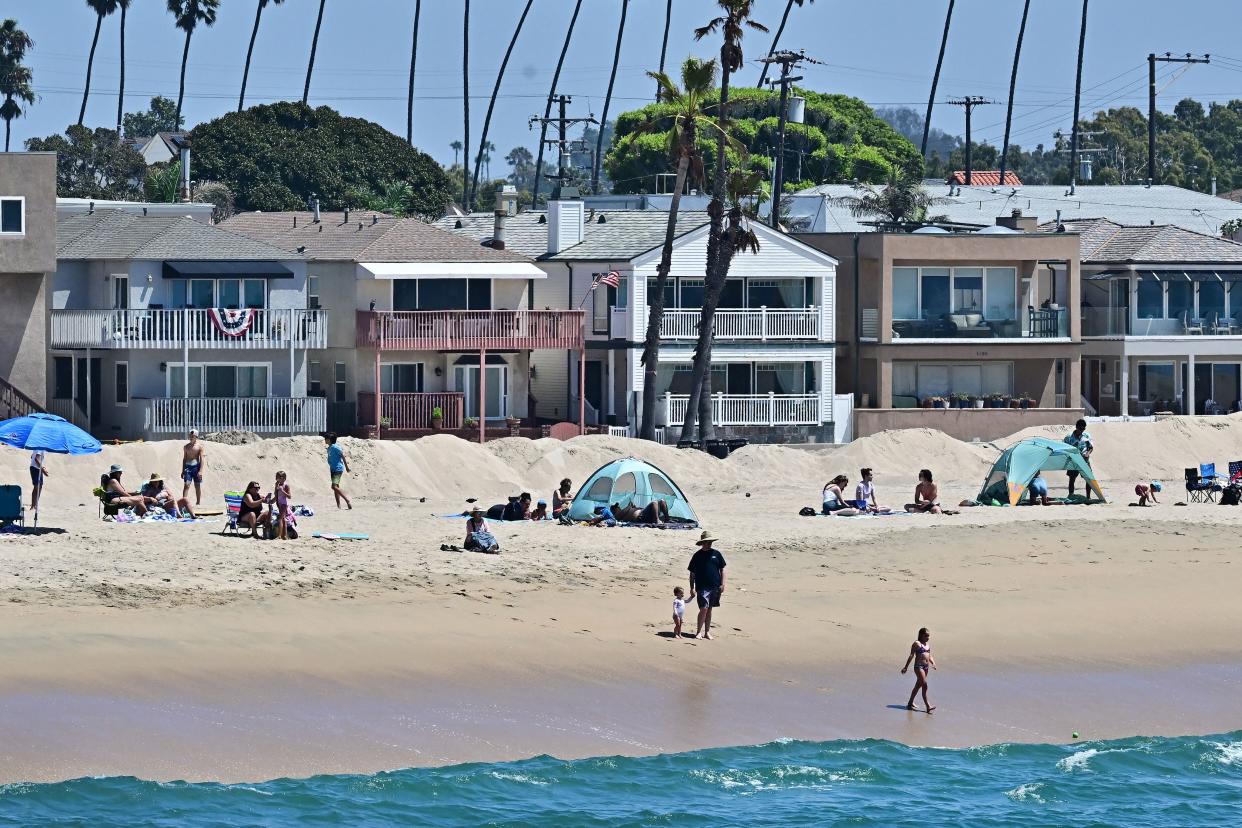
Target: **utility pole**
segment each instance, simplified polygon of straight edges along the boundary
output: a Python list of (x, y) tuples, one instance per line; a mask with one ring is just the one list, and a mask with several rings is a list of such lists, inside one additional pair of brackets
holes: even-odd
[(975, 107), (982, 105), (989, 105), (996, 103), (981, 96), (966, 96), (962, 98), (951, 98), (945, 103), (963, 107), (965, 114), (965, 158), (964, 183), (967, 187), (972, 185), (972, 143), (971, 136), (972, 114)]
[(570, 152), (574, 144), (579, 144), (583, 142), (571, 142), (568, 138), (569, 127), (578, 124), (598, 124), (592, 113), (586, 117), (567, 117), (567, 108), (573, 97), (563, 94), (551, 98), (558, 107), (558, 117), (550, 117), (532, 116), (528, 122), (528, 127), (533, 129), (536, 124), (542, 126), (557, 125), (557, 137), (543, 140), (544, 144), (557, 147), (559, 154), (556, 174), (548, 174), (543, 177), (557, 182), (551, 194), (552, 199), (559, 198), (566, 182), (570, 180), (568, 169)]
[(1204, 54), (1202, 58), (1196, 58), (1187, 52), (1186, 57), (1174, 57), (1167, 51), (1163, 57), (1152, 53), (1148, 55), (1149, 83), (1148, 140), (1148, 180), (1149, 186), (1156, 183), (1156, 70), (1156, 62), (1192, 64), (1200, 63), (1205, 64), (1210, 63), (1210, 55)]
[(789, 90), (794, 82), (802, 80), (804, 76), (790, 76), (791, 70), (802, 62), (817, 64), (822, 62), (806, 56), (804, 51), (795, 52), (782, 50), (759, 60), (766, 65), (779, 64), (781, 71), (779, 79), (766, 82), (770, 85), (780, 87), (780, 95), (778, 107), (778, 144), (775, 162), (775, 172), (770, 210), (770, 224), (775, 229), (779, 227), (780, 217), (780, 202), (784, 184), (784, 164), (786, 127), (788, 116)]

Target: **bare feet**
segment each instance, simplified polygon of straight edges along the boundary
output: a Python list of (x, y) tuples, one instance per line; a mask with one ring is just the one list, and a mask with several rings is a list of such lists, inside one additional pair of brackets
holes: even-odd
[(934, 706), (929, 706), (926, 711), (929, 715), (936, 709)]
[(913, 703), (906, 705), (906, 709), (910, 711), (916, 711), (917, 709)]

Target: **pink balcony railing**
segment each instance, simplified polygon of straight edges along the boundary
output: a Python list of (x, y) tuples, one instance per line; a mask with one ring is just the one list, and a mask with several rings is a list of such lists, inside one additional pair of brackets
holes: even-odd
[(357, 312), (357, 343), (359, 347), (387, 350), (436, 350), (447, 351), (577, 349), (583, 346), (584, 310), (489, 310), (485, 311), (402, 311), (398, 312), (362, 311)]
[[(432, 414), (436, 408), (440, 408), (443, 420), (442, 429), (459, 429), (463, 427), (464, 415), (464, 394), (459, 393), (385, 393), (381, 394), (383, 427), (393, 429), (427, 429), (431, 427)], [(375, 424), (375, 395), (371, 392), (359, 392), (358, 397), (358, 419), (360, 423)]]

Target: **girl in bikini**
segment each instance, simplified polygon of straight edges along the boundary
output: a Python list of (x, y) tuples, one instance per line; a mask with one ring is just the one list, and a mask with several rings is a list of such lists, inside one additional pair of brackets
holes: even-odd
[(930, 705), (928, 698), (928, 671), (937, 669), (931, 653), (930, 634), (927, 628), (921, 628), (918, 632), (917, 640), (912, 644), (906, 663), (901, 670), (901, 674), (906, 674), (913, 660), (916, 678), (916, 682), (908, 700), (907, 709), (912, 711), (917, 709), (914, 705), (915, 698), (921, 689), (926, 712), (930, 714), (935, 708)]

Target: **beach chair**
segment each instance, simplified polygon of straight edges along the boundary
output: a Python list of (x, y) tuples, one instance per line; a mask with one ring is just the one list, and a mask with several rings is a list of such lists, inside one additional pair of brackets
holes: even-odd
[(25, 527), (24, 518), (25, 511), (23, 503), (21, 486), (15, 485), (1, 485), (0, 490), (0, 528), (15, 524)]
[(1216, 478), (1214, 464), (1203, 464), (1198, 468), (1185, 468), (1185, 483), (1187, 493), (1192, 503), (1214, 503), (1216, 495), (1222, 488)]
[(238, 520), (243, 497), (243, 493), (234, 491), (224, 492), (225, 510), (225, 525), (222, 529), (220, 534), (223, 536), (231, 530), (235, 535), (239, 534), (238, 525)]
[(1229, 478), (1229, 483), (1236, 483), (1242, 480), (1242, 460), (1237, 461), (1232, 461), (1228, 464)]

